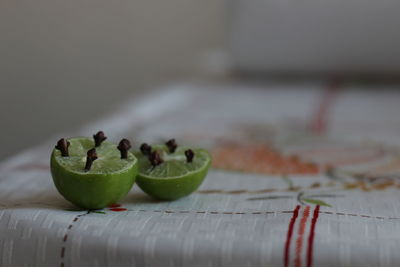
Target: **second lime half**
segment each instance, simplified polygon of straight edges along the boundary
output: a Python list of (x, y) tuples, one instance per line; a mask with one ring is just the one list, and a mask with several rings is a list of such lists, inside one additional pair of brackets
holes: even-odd
[[(139, 173), (137, 177), (136, 182), (141, 189), (149, 195), (160, 200), (174, 200), (188, 195), (195, 191), (201, 184), (206, 176), (211, 163), (211, 158), (208, 152), (203, 149), (190, 149), (187, 147), (177, 147), (172, 153), (166, 145), (155, 145), (146, 153), (138, 151), (135, 154), (139, 161)], [(154, 157), (152, 162), (150, 153), (157, 156), (155, 160), (159, 162), (154, 163)], [(188, 155), (189, 151), (191, 155)]]

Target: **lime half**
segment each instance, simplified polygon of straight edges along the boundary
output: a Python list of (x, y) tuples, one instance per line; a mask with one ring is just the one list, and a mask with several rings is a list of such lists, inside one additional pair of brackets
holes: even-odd
[(98, 157), (92, 163), (89, 170), (85, 170), (88, 151), (94, 148), (95, 144), (93, 140), (88, 138), (69, 138), (68, 156), (63, 155), (58, 149), (54, 149), (51, 156), (51, 171), (54, 183), (58, 191), (68, 200), (77, 206), (86, 209), (100, 209), (117, 202), (129, 192), (133, 185), (138, 171), (138, 161), (132, 153), (127, 152), (127, 159), (121, 159), (121, 154), (116, 145), (109, 142), (104, 142), (94, 150)]
[(163, 200), (174, 200), (188, 195), (195, 191), (200, 185), (206, 176), (211, 163), (211, 158), (208, 152), (202, 149), (192, 149), (194, 156), (190, 163), (188, 161), (185, 152), (190, 148), (184, 147), (178, 147), (173, 153), (169, 152), (168, 147), (163, 145), (157, 145), (152, 147), (153, 152), (157, 151), (163, 163), (154, 166), (149, 159), (149, 154), (138, 151), (135, 154), (139, 161), (139, 173), (136, 182), (141, 189), (149, 195), (155, 198)]

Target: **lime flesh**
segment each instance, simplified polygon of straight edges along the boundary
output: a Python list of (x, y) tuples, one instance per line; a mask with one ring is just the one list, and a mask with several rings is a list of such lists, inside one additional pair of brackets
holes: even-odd
[(136, 182), (141, 189), (149, 195), (160, 200), (174, 200), (189, 195), (199, 187), (206, 176), (211, 163), (211, 159), (207, 151), (202, 149), (192, 149), (195, 155), (192, 162), (187, 162), (184, 152), (189, 148), (185, 147), (178, 147), (174, 153), (169, 153), (167, 147), (162, 145), (153, 146), (153, 151), (157, 150), (160, 154), (164, 162), (157, 166), (153, 166), (147, 157), (140, 152), (134, 152), (139, 161), (139, 173)]
[(67, 140), (70, 142), (68, 157), (62, 157), (59, 150), (54, 149), (51, 156), (51, 171), (54, 183), (58, 191), (68, 200), (77, 206), (84, 209), (100, 209), (117, 202), (127, 194), (133, 186), (138, 170), (138, 161), (132, 153), (128, 152), (128, 159), (121, 159), (120, 153), (115, 144), (108, 142), (103, 142), (100, 146), (96, 148), (98, 159), (94, 161), (89, 171), (84, 170), (86, 159), (87, 151), (94, 147), (94, 141), (88, 138), (72, 138)]

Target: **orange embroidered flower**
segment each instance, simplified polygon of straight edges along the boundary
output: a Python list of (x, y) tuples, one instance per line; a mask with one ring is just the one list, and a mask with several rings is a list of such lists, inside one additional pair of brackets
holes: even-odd
[(309, 174), (314, 175), (319, 173), (319, 168), (315, 163), (303, 162), (296, 156), (285, 156), (265, 145), (234, 145), (232, 146), (226, 146), (217, 148), (212, 151), (213, 167), (218, 168), (239, 171), (254, 173), (282, 175), (283, 174)]

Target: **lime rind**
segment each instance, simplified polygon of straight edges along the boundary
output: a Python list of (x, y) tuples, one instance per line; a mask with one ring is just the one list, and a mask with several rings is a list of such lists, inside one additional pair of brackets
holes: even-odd
[(164, 162), (156, 166), (152, 166), (147, 156), (138, 151), (134, 153), (138, 157), (139, 163), (139, 173), (136, 180), (137, 185), (147, 194), (157, 199), (164, 200), (175, 200), (187, 196), (196, 191), (203, 181), (206, 176), (211, 163), (211, 158), (208, 152), (202, 149), (192, 149), (195, 155), (192, 162), (187, 162), (184, 152), (190, 148), (184, 147), (178, 147), (174, 153), (169, 153), (167, 147), (162, 145), (157, 145), (152, 147), (154, 151), (159, 151)]
[(94, 142), (88, 138), (72, 138), (67, 140), (70, 142), (69, 151), (69, 157), (62, 157), (60, 151), (54, 149), (50, 159), (51, 168), (51, 172), (55, 186), (61, 195), (66, 199), (81, 208), (90, 210), (103, 208), (120, 200), (130, 191), (136, 179), (138, 171), (138, 161), (132, 153), (128, 153), (128, 159), (120, 159), (120, 153), (114, 144), (107, 142), (103, 142), (100, 147), (96, 148), (99, 159), (94, 161), (92, 167), (88, 172), (84, 171), (84, 167), (86, 162), (86, 155), (88, 150), (94, 147)]

